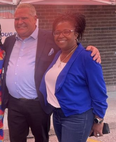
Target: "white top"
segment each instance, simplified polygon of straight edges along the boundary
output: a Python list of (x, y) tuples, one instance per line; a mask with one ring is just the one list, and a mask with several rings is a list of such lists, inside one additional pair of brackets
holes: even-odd
[(58, 59), (56, 62), (50, 70), (46, 73), (45, 78), (46, 87), (47, 93), (47, 101), (53, 106), (57, 108), (60, 108), (60, 105), (55, 95), (55, 87), (57, 78), (60, 73), (64, 67), (65, 67), (66, 63), (60, 61), (60, 55)]

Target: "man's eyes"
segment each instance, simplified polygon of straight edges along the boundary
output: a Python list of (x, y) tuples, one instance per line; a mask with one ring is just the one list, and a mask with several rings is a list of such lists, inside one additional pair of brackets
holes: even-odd
[(15, 21), (24, 20), (29, 19), (27, 17), (24, 17), (20, 18), (15, 18)]
[(23, 17), (22, 20), (24, 20), (29, 19), (27, 17)]

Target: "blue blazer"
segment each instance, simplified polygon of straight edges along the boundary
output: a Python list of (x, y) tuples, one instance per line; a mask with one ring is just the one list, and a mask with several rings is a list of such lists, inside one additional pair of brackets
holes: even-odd
[[(38, 38), (37, 50), (36, 54), (35, 67), (35, 81), (36, 89), (41, 105), (45, 112), (46, 110), (48, 114), (51, 110), (52, 109), (50, 105), (46, 107), (44, 101), (43, 96), (39, 90), (39, 87), (42, 77), (44, 74), (46, 70), (52, 61), (55, 55), (59, 49), (54, 42), (54, 40), (51, 32), (49, 31), (39, 29)], [(6, 73), (10, 56), (14, 45), (16, 40), (15, 37), (15, 35), (14, 35), (7, 38), (6, 39), (4, 45), (4, 47), (6, 54), (4, 65), (4, 71), (2, 83), (2, 99), (3, 103), (2, 107), (4, 108), (8, 107), (9, 97), (8, 88), (7, 90), (6, 81)]]
[[(80, 114), (92, 108), (93, 109), (93, 113), (97, 115), (102, 118), (104, 117), (106, 109), (107, 109), (107, 104), (106, 99), (107, 99), (105, 82), (103, 76), (101, 64), (94, 62), (90, 54), (92, 53), (90, 51), (86, 51), (83, 46), (80, 43), (70, 59), (64, 68), (59, 75), (56, 82), (55, 91), (55, 95), (58, 100), (61, 107), (66, 117), (67, 116), (74, 114)], [(46, 105), (48, 104), (47, 99), (47, 95), (45, 83), (45, 74), (40, 85), (40, 90), (44, 96), (44, 100)], [(58, 58), (61, 52), (60, 50), (55, 57), (53, 61), (49, 67), (48, 70), (54, 65)]]

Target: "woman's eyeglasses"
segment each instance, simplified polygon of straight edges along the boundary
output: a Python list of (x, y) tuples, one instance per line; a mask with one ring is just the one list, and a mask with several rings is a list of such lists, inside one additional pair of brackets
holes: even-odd
[(55, 36), (59, 36), (61, 33), (65, 36), (67, 36), (71, 34), (71, 32), (74, 32), (74, 30), (64, 29), (66, 30), (60, 31), (54, 31), (53, 34)]

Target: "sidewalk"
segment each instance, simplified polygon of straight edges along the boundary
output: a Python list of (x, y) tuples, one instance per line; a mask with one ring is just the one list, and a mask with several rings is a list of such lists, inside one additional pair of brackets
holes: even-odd
[[(101, 137), (95, 138), (97, 137), (92, 137), (88, 139), (88, 142), (116, 142), (116, 91), (114, 92), (108, 92), (108, 106), (109, 106), (106, 113), (105, 119), (104, 121), (108, 123), (109, 123), (110, 129), (110, 134), (107, 134)], [(49, 142), (58, 142), (53, 129), (53, 125), (51, 123), (51, 129), (49, 134), (50, 136)], [(5, 138), (4, 142), (10, 142), (9, 139), (8, 130), (6, 124), (7, 126), (7, 120), (6, 117), (4, 122), (5, 124)], [(30, 133), (28, 137), (28, 141), (26, 142), (34, 142), (34, 139), (31, 133)]]

